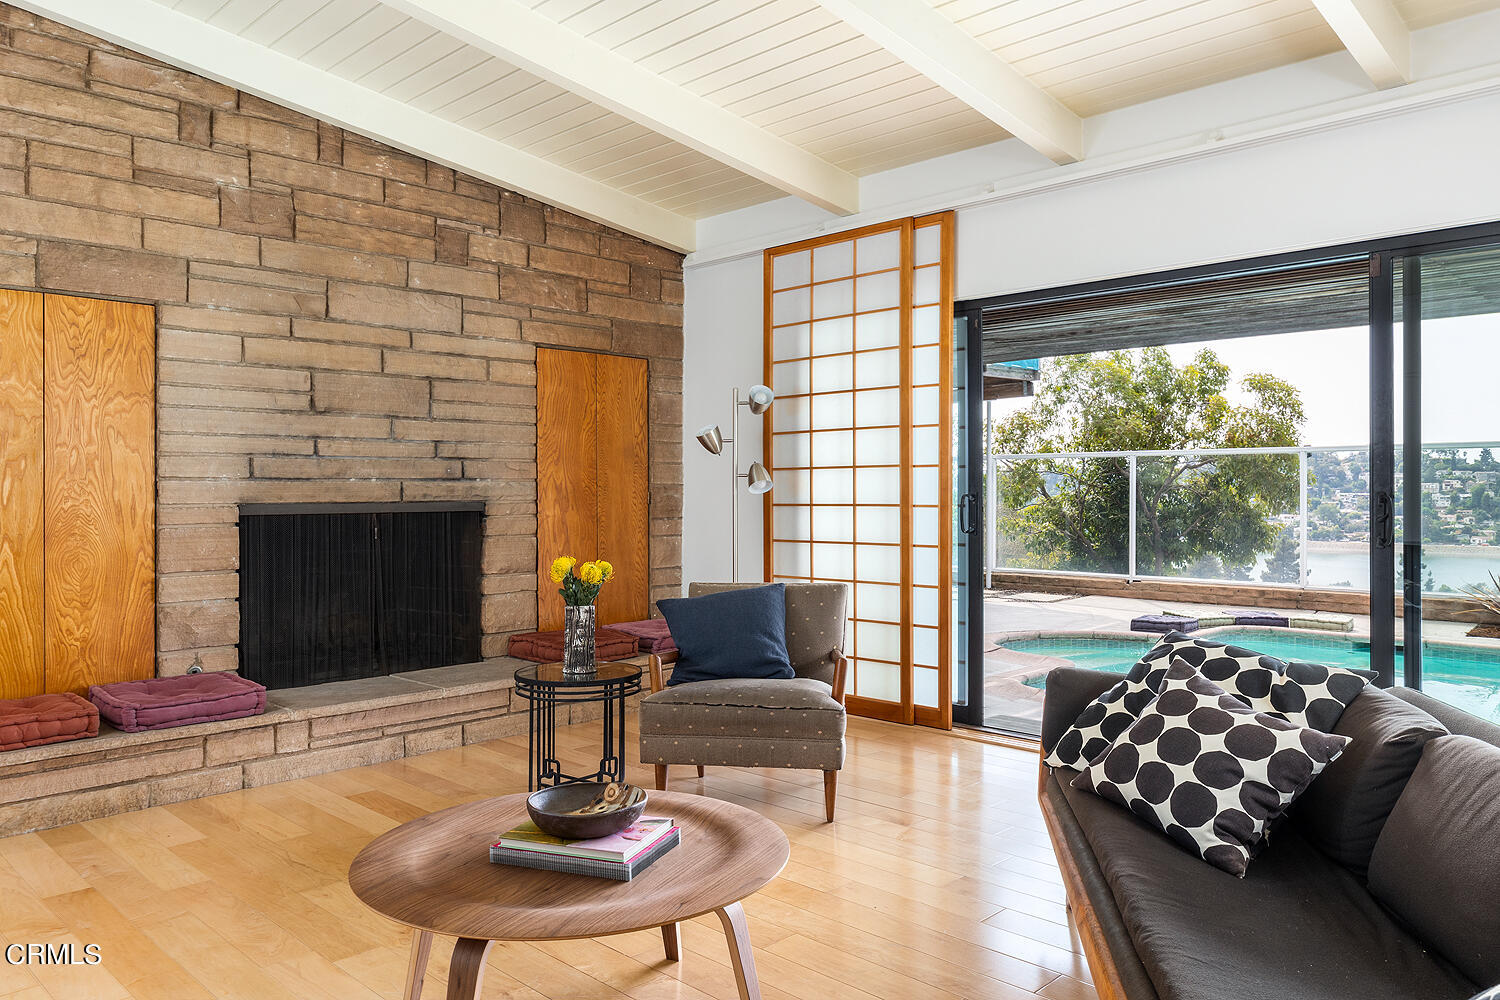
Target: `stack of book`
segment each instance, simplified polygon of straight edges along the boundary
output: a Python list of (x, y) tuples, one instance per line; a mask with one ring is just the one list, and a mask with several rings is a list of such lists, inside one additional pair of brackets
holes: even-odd
[(632, 879), (680, 842), (680, 830), (670, 818), (642, 817), (634, 824), (611, 836), (588, 840), (566, 840), (543, 833), (534, 823), (528, 821), (502, 835), (490, 848), (490, 862), (514, 866), (579, 874), (625, 881)]

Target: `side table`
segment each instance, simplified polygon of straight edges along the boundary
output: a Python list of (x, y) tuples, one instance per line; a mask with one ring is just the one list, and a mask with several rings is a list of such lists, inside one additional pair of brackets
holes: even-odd
[[(597, 663), (596, 671), (588, 675), (565, 675), (561, 663), (527, 665), (517, 669), (515, 676), (515, 694), (528, 701), (528, 791), (546, 785), (582, 781), (621, 781), (625, 775), (626, 733), (626, 700), (642, 690), (642, 666), (628, 661)], [(593, 774), (571, 775), (562, 771), (556, 749), (557, 710), (560, 705), (599, 702), (604, 704), (602, 750), (598, 769)]]

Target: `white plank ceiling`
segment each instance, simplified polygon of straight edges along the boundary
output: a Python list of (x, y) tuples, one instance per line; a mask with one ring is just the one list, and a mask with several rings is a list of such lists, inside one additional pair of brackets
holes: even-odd
[[(219, 31), (410, 108), (417, 122), (436, 121), (539, 159), (565, 181), (553, 193), (534, 181), (527, 192), (685, 249), (692, 220), (815, 189), (829, 197), (812, 201), (852, 211), (848, 196), (857, 177), (1007, 138), (1004, 114), (1026, 115), (1025, 100), (1049, 101), (1076, 130), (1076, 119), (1346, 48), (1381, 86), (1361, 51), (1377, 35), (1354, 37), (1340, 18), (1376, 8), (1389, 20), (1383, 40), (1399, 49), (1407, 31), (1500, 6), (1500, 0), (862, 0), (855, 12), (812, 0), (24, 0), (22, 5), (105, 34), (221, 79), (211, 50), (194, 59), (184, 55)], [(647, 102), (655, 92), (624, 82), (617, 102), (579, 85), (569, 71), (520, 67), (492, 53), (507, 50), (503, 29), (488, 46), (450, 27), (454, 19), (484, 20), (500, 7), (562, 27), (588, 52), (607, 49), (681, 92), (686, 122), (720, 108), (746, 123), (753, 164), (687, 129), (670, 138)], [(862, 23), (863, 17), (932, 18), (931, 7), (988, 51), (977, 55), (1014, 76), (1016, 89), (979, 102), (931, 68)], [(123, 7), (152, 16), (153, 39), (118, 37), (131, 31), (94, 14)], [(799, 156), (825, 174), (803, 184), (777, 172)], [(940, 60), (948, 53), (945, 29), (913, 43)], [(279, 98), (274, 81), (228, 79), (247, 89)], [(415, 139), (391, 128), (376, 137), (412, 149)], [(320, 95), (306, 92), (296, 104), (317, 114)], [(182, 30), (175, 47), (159, 26)]]

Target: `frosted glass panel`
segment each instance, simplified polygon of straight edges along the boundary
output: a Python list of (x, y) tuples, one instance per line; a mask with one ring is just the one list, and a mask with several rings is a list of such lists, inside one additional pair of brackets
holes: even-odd
[(896, 661), (901, 661), (901, 629), (897, 626), (857, 620), (853, 625), (860, 657)]
[(804, 540), (811, 538), (810, 532), (812, 519), (808, 508), (803, 506), (794, 506), (778, 505), (773, 508), (773, 531), (775, 539)]
[(901, 616), (901, 587), (895, 586), (861, 582), (855, 585), (855, 601), (858, 617), (899, 623)]
[(900, 472), (899, 468), (861, 468), (855, 471), (860, 503), (895, 504), (901, 503)]
[(819, 320), (813, 324), (812, 352), (818, 354), (846, 353), (854, 349), (854, 318), (849, 315), (835, 319)]
[(899, 461), (900, 436), (899, 427), (858, 430), (855, 442), (860, 463), (875, 462), (883, 464), (894, 461)]
[(813, 543), (813, 552), (814, 568), (819, 579), (829, 579), (848, 580), (854, 578), (854, 546), (849, 544)]
[(860, 273), (901, 266), (901, 234), (898, 229), (863, 238), (857, 241), (857, 266)]
[(912, 420), (913, 424), (934, 423), (939, 420), (941, 412), (939, 390), (937, 386), (914, 388), (912, 392)]
[(773, 412), (773, 425), (776, 430), (801, 430), (810, 428), (811, 398), (803, 396), (777, 399)]
[(804, 503), (811, 501), (810, 486), (810, 473), (805, 470), (784, 470), (776, 469), (774, 476), (775, 487), (774, 494), (778, 501), (790, 503)]
[[(912, 385), (928, 385), (938, 383), (941, 377), (940, 362), (940, 349), (936, 346), (914, 348), (911, 353), (912, 359)], [(914, 413), (914, 419), (920, 421), (920, 417)]]
[(939, 344), (941, 340), (941, 331), (939, 310), (937, 306), (927, 306), (913, 311), (912, 339), (913, 345)]
[(900, 701), (901, 695), (900, 672), (898, 667), (892, 664), (866, 662), (861, 660), (855, 666), (855, 693), (863, 697), (891, 701)]
[(913, 629), (913, 661), (920, 664), (934, 665), (938, 662), (939, 650), (938, 633), (935, 628), (917, 627)]
[(884, 583), (900, 583), (902, 550), (899, 545), (880, 545), (862, 544), (856, 547), (859, 570), (859, 579)]
[(912, 302), (914, 306), (920, 306), (939, 303), (940, 299), (940, 282), (941, 268), (937, 266), (915, 269), (913, 276), (913, 293)]
[(941, 584), (939, 549), (935, 547), (922, 547), (914, 546), (912, 552), (912, 581), (914, 585), (929, 586), (937, 586)]
[(776, 293), (773, 297), (773, 324), (778, 325), (796, 322), (802, 322), (810, 319), (810, 295), (806, 288)]
[(897, 543), (901, 541), (901, 511), (899, 507), (884, 507), (860, 506), (856, 512), (859, 540), (866, 542), (890, 542)]
[(810, 384), (809, 379), (810, 363), (806, 361), (796, 361), (773, 364), (772, 387), (778, 396), (809, 392)]
[(854, 373), (851, 359), (859, 355), (837, 355), (816, 358), (811, 362), (813, 383), (815, 390), (821, 392), (843, 390), (853, 388), (853, 379)]
[(852, 465), (854, 457), (853, 446), (853, 434), (850, 430), (817, 432), (812, 435), (812, 464), (819, 467)]
[(811, 343), (809, 337), (809, 326), (805, 324), (795, 324), (790, 326), (775, 328), (773, 332), (773, 358), (777, 360), (805, 357), (811, 353)]
[[(811, 523), (815, 537), (821, 541), (837, 541), (852, 542), (855, 538), (853, 509), (849, 507), (835, 507), (819, 506), (812, 509)], [(823, 572), (821, 564), (818, 571)]]
[(852, 503), (854, 498), (853, 492), (854, 482), (853, 469), (818, 469), (813, 471), (813, 493), (815, 502), (820, 503), (847, 504)]
[(916, 229), (914, 233), (914, 265), (918, 266), (940, 262), (941, 248), (941, 226), (927, 226)]
[(860, 387), (900, 386), (900, 351), (896, 349), (867, 352), (854, 355), (855, 361), (855, 376)]
[(852, 313), (854, 309), (854, 282), (850, 279), (812, 286), (812, 295), (813, 317), (822, 318), (840, 314)]
[(932, 426), (919, 426), (912, 429), (912, 438), (913, 454), (919, 456), (929, 456), (939, 454), (940, 433), (938, 427)]
[(940, 533), (946, 526), (945, 520), (941, 517), (938, 507), (917, 507), (912, 512), (913, 543), (920, 545), (940, 545)]
[(899, 425), (901, 417), (900, 412), (900, 394), (898, 389), (863, 390), (856, 393), (856, 414), (859, 426)]
[(809, 280), (810, 250), (776, 256), (773, 260), (772, 273), (773, 288), (784, 288), (791, 285), (807, 284)]
[(913, 623), (919, 625), (938, 626), (940, 619), (940, 590), (935, 588), (915, 587), (912, 592)]
[(937, 505), (940, 501), (940, 493), (941, 477), (937, 468), (929, 466), (918, 466), (913, 469), (912, 476), (912, 503), (919, 505)]
[(939, 685), (939, 670), (929, 667), (917, 667), (914, 672), (914, 704), (925, 707), (936, 707), (940, 696)]
[(804, 433), (794, 433), (790, 434), (778, 434), (773, 436), (773, 467), (781, 469), (789, 467), (806, 467), (812, 464), (809, 435)]
[(884, 347), (897, 347), (900, 343), (900, 312), (896, 308), (870, 313), (862, 313), (855, 317), (856, 337), (856, 347), (861, 350)]
[(774, 542), (773, 547), (773, 557), (775, 561), (776, 571), (780, 574), (799, 576), (807, 576), (810, 572), (810, 547), (807, 543), (795, 542)]
[(853, 262), (853, 241), (845, 241), (815, 248), (813, 258), (813, 278), (818, 281), (846, 277), (852, 274)]
[(813, 397), (813, 425), (815, 429), (824, 430), (848, 428), (854, 425), (854, 397), (852, 393), (832, 393)]
[[(856, 292), (859, 311), (895, 308), (901, 306), (900, 291), (900, 280), (898, 271), (863, 276), (856, 279), (857, 288)], [(799, 319), (805, 317), (790, 317), (790, 319)]]

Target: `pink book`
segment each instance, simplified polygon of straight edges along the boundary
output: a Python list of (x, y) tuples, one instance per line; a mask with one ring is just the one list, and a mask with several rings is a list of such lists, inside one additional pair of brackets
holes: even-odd
[(502, 835), (495, 847), (507, 850), (521, 850), (626, 863), (675, 830), (674, 821), (668, 818), (642, 816), (637, 822), (610, 836), (596, 839), (571, 841), (549, 835), (540, 830), (529, 820)]

